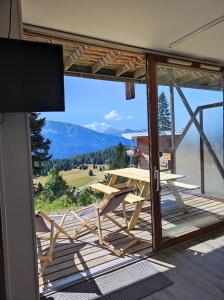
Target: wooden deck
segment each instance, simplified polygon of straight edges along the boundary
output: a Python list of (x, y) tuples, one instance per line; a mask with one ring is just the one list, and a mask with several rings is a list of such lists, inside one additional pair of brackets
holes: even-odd
[[(47, 268), (44, 276), (39, 278), (40, 292), (46, 292), (52, 290), (56, 290), (67, 283), (82, 279), (84, 277), (92, 277), (96, 273), (116, 264), (126, 262), (130, 259), (135, 259), (144, 255), (144, 251), (150, 250), (151, 240), (151, 226), (150, 203), (146, 201), (136, 227), (132, 232), (142, 240), (141, 244), (132, 248), (124, 257), (119, 258), (98, 243), (94, 234), (87, 234), (74, 241), (72, 244), (68, 239), (62, 238), (57, 242), (55, 249), (54, 259)], [(166, 191), (162, 192), (162, 213), (163, 237), (167, 238), (189, 232), (224, 219), (224, 202), (208, 199), (185, 192), (181, 192), (181, 197), (183, 197), (188, 209), (188, 213), (184, 214), (180, 211), (179, 207), (172, 194)], [(71, 234), (77, 226), (77, 224), (71, 215), (69, 215), (64, 226)], [(119, 234), (113, 239), (112, 243), (118, 247), (127, 242), (127, 236), (124, 234)], [(114, 225), (107, 221), (104, 221), (103, 229), (107, 234), (114, 231)], [(115, 219), (122, 223), (122, 209), (118, 209), (114, 214)], [(43, 250), (48, 247), (48, 240), (43, 240), (39, 246)], [(135, 206), (128, 205), (128, 215), (130, 216)]]
[[(106, 248), (100, 245), (92, 233), (85, 235), (77, 239), (72, 243), (67, 239), (63, 238), (59, 239), (55, 247), (54, 259), (47, 268), (44, 276), (39, 278), (40, 291), (45, 292), (60, 288), (60, 286), (77, 279), (79, 280), (83, 277), (88, 277), (90, 273), (92, 274), (102, 266), (107, 269), (109, 264), (121, 263), (129, 259), (135, 259), (137, 253), (138, 253), (143, 249), (149, 249), (151, 242), (151, 225), (150, 220), (149, 205), (146, 205), (141, 216), (142, 220), (139, 220), (138, 226), (132, 232), (143, 241), (140, 244), (131, 248), (125, 256), (126, 257), (119, 258)], [(78, 224), (70, 214), (66, 220), (64, 227), (68, 232), (73, 233)], [(110, 242), (117, 247), (121, 246), (127, 242), (129, 238), (124, 234), (120, 233)], [(115, 225), (108, 221), (104, 221), (102, 229), (106, 235), (114, 231)], [(122, 208), (114, 212), (114, 218), (122, 224), (123, 220), (122, 215)], [(39, 250), (41, 249), (44, 251), (48, 246), (48, 239), (41, 241), (38, 246)], [(128, 209), (128, 216), (132, 213), (134, 206), (130, 205)]]
[(162, 227), (163, 239), (167, 238), (176, 237), (199, 229), (204, 227), (218, 222), (224, 219), (224, 200), (215, 200), (202, 197), (198, 192), (197, 196), (197, 191), (189, 192), (180, 192), (181, 198), (183, 199), (189, 213), (184, 214), (181, 212), (178, 206), (171, 193), (168, 191), (162, 193), (161, 201), (162, 207)]

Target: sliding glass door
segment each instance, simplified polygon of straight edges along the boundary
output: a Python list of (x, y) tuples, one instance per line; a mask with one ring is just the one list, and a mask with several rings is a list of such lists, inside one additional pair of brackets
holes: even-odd
[(167, 64), (158, 60), (154, 61), (154, 70), (148, 60), (148, 72), (151, 67), (151, 79), (154, 72), (156, 88), (149, 96), (150, 117), (156, 115), (155, 125), (150, 122), (151, 138), (150, 142), (152, 154), (151, 171), (152, 181), (151, 185), (152, 205), (152, 212), (154, 224), (154, 245), (157, 249), (175, 242), (182, 241), (195, 235), (209, 230), (224, 223), (224, 128), (223, 119), (224, 113), (223, 90), (223, 78), (222, 74), (208, 70), (196, 69), (190, 67)]

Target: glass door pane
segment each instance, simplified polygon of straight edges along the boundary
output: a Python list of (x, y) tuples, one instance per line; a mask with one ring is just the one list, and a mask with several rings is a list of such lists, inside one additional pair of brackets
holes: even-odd
[(164, 240), (180, 236), (200, 229), (216, 223), (224, 219), (224, 198), (224, 166), (223, 139), (224, 135), (223, 128), (223, 101), (222, 78), (220, 74), (205, 71), (183, 68), (185, 67), (173, 67), (161, 64), (157, 66), (158, 102), (158, 133), (160, 172), (160, 195), (162, 231), (162, 239)]

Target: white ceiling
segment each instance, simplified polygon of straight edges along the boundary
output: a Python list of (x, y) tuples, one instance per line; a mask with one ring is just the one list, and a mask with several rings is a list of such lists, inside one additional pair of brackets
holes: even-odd
[(22, 0), (22, 8), (23, 22), (26, 23), (72, 33), (145, 48), (159, 51), (185, 55), (191, 57), (206, 59), (224, 63), (224, 40), (223, 36), (224, 28), (224, 22), (221, 23), (203, 32), (179, 45), (172, 49), (169, 49), (168, 45), (177, 39), (219, 17), (224, 14), (224, 0), (115, 0)]

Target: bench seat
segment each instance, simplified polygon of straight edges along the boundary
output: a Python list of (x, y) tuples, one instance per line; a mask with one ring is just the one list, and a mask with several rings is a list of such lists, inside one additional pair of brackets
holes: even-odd
[[(170, 184), (171, 186), (172, 185), (176, 187), (184, 188), (185, 189), (192, 190), (200, 188), (200, 186), (190, 184), (174, 181), (173, 180), (172, 184)], [(165, 181), (160, 182), (163, 184), (161, 185), (167, 186), (165, 185), (169, 186), (169, 182)]]
[(135, 195), (131, 193), (129, 193), (125, 198), (125, 202), (130, 204), (134, 204), (142, 201), (145, 201), (145, 198)]
[(93, 190), (97, 192), (101, 192), (107, 195), (110, 195), (108, 194), (119, 192), (119, 189), (105, 185), (101, 183), (94, 183), (96, 184), (92, 184), (88, 186)]

